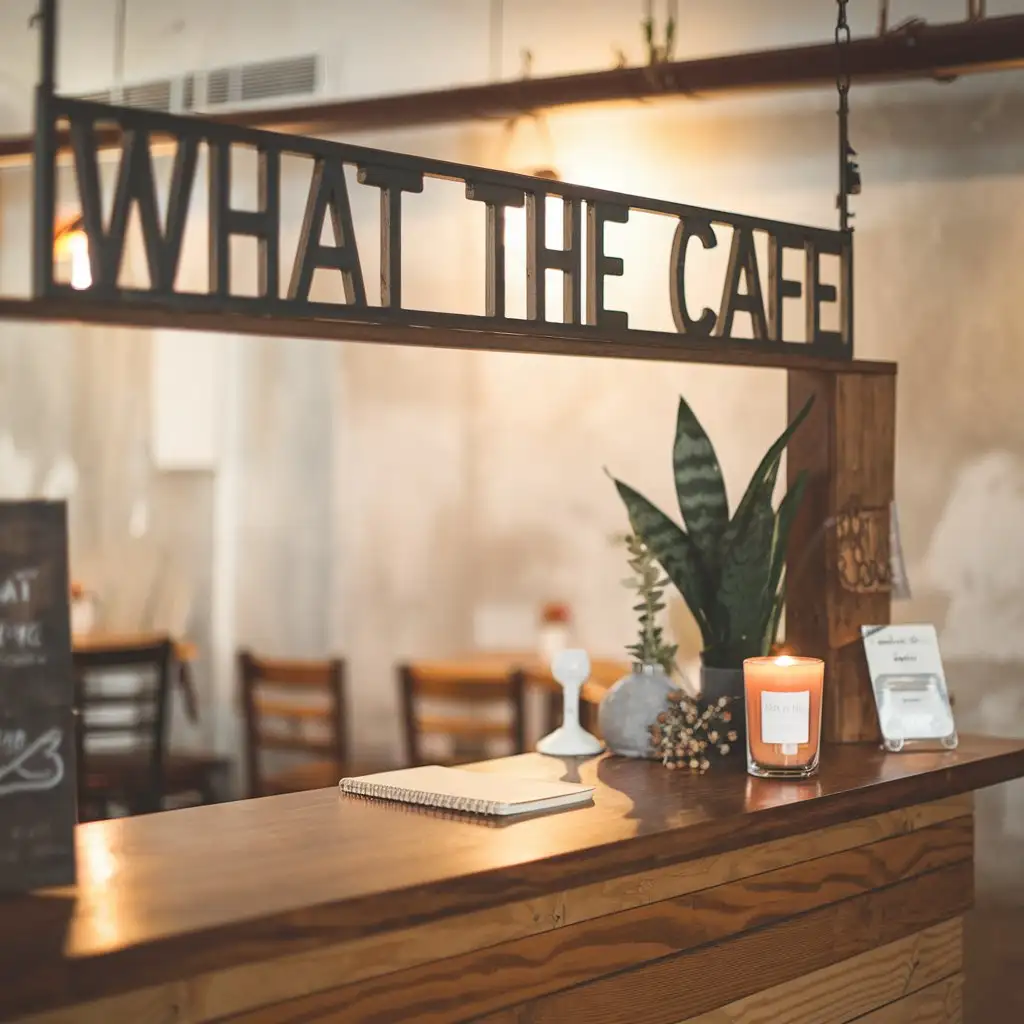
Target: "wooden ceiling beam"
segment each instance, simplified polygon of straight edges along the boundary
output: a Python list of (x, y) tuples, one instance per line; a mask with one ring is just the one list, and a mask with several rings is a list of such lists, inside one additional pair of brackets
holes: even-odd
[[(529, 111), (577, 105), (685, 96), (699, 98), (739, 92), (830, 86), (835, 81), (837, 55), (832, 42), (552, 77), (532, 78), (422, 92), (267, 109), (246, 109), (206, 119), (297, 134), (326, 135), (443, 124), (485, 119), (506, 119)], [(857, 39), (848, 45), (848, 66), (854, 82), (889, 82), (913, 78), (948, 80), (962, 75), (1024, 67), (1024, 14), (939, 25), (916, 23), (880, 36)], [(32, 155), (32, 136), (0, 137), (0, 162), (22, 162)], [(100, 142), (115, 146), (119, 135), (110, 131)]]
[(630, 339), (588, 337), (569, 327), (554, 323), (540, 325), (522, 321), (517, 330), (440, 327), (243, 314), (175, 310), (121, 301), (73, 301), (0, 298), (0, 321), (74, 322), (99, 326), (191, 330), (231, 334), (313, 339), (404, 346), (562, 355), (747, 366), (843, 373), (895, 375), (895, 363), (863, 360), (839, 361), (803, 351), (793, 342), (781, 348), (752, 340), (749, 345), (681, 335), (677, 338), (660, 332), (630, 331)]

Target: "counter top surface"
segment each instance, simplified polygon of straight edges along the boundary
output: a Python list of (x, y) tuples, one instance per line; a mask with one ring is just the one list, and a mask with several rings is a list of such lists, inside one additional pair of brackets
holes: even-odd
[(0, 1004), (21, 991), (29, 1004), (37, 1001), (27, 988), (83, 998), (309, 948), (315, 945), (399, 927), (787, 836), (984, 787), (1024, 775), (1024, 741), (966, 737), (956, 752), (887, 755), (867, 746), (827, 748), (818, 777), (799, 783), (751, 779), (739, 765), (693, 776), (654, 764), (607, 757), (573, 762), (531, 754), (482, 763), (474, 769), (596, 784), (592, 806), (501, 824), (340, 795), (334, 788), (78, 826), (79, 886), (9, 900), (0, 919)]

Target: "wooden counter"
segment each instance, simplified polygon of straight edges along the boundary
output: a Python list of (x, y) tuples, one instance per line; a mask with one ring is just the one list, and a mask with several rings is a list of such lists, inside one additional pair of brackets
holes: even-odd
[(700, 778), (648, 764), (605, 757), (575, 765), (531, 754), (482, 764), (478, 770), (595, 780), (594, 806), (499, 826), (342, 796), (332, 789), (79, 826), (80, 887), (6, 902), (0, 908), (0, 1020), (142, 1024), (445, 1021), (672, 1024), (683, 1021), (773, 1020), (784, 1005), (805, 1008), (790, 1020), (850, 1020), (886, 1007), (864, 1021), (959, 1021), (962, 914), (971, 906), (973, 870), (972, 790), (1024, 775), (1024, 742), (968, 738), (955, 753), (891, 755), (852, 745), (827, 750), (819, 778), (803, 783), (777, 783), (718, 768)]

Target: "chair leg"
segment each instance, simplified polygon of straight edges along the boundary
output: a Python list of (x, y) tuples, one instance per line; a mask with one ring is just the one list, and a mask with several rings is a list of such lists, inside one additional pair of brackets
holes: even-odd
[(200, 790), (200, 794), (202, 805), (206, 805), (215, 804), (219, 802), (216, 783), (215, 785), (214, 773), (212, 770), (204, 773)]
[(563, 713), (564, 698), (561, 692), (551, 692), (546, 694), (545, 707), (545, 735), (553, 731), (562, 724), (561, 720)]
[(597, 723), (597, 706), (588, 701), (581, 701), (580, 706), (580, 721), (583, 728), (592, 733), (596, 733)]
[(102, 795), (91, 795), (82, 800), (78, 809), (78, 823), (107, 820), (110, 816), (110, 808), (108, 799)]

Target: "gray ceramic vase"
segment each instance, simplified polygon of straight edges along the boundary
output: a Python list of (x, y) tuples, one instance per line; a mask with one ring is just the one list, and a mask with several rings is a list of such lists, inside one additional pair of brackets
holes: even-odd
[(613, 685), (599, 704), (598, 720), (602, 739), (613, 754), (632, 758), (654, 758), (650, 729), (660, 712), (667, 707), (669, 695), (676, 687), (661, 666), (634, 665), (633, 671)]
[(744, 695), (744, 681), (742, 668), (737, 669), (727, 668), (717, 668), (701, 665), (701, 696), (704, 701), (713, 702), (724, 696), (731, 699), (732, 724), (738, 734), (738, 739), (733, 748), (743, 749), (746, 739), (746, 719)]

